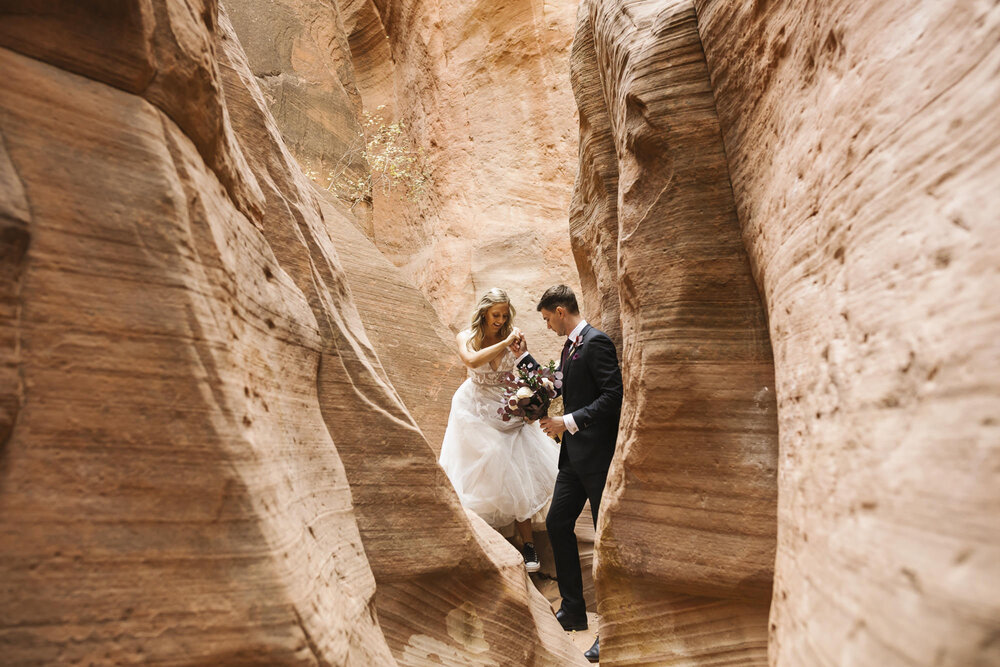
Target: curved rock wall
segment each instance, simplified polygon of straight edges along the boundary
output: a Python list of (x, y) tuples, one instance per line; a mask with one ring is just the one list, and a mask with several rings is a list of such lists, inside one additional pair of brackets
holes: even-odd
[(391, 264), (351, 221), (352, 217), (346, 208), (321, 197), (320, 205), (343, 266), (346, 279), (366, 332), (378, 355), (392, 386), (436, 453), (440, 450), (454, 392), (467, 376), (464, 365), (454, 351), (453, 337), (438, 319), (436, 313), (418, 289), (406, 280), (401, 271)]
[[(613, 301), (605, 291), (614, 285), (621, 307), (626, 400), (621, 437), (598, 533), (597, 578), (602, 614), (602, 662), (609, 664), (750, 664), (763, 662), (768, 540), (774, 540), (774, 387), (779, 438), (777, 544), (768, 644), (769, 662), (776, 665), (986, 665), (1000, 661), (1000, 610), (992, 592), (1000, 578), (1000, 434), (997, 429), (1000, 314), (991, 295), (1000, 289), (996, 181), (1000, 164), (999, 10), (986, 2), (934, 6), (913, 2), (865, 5), (840, 1), (793, 7), (768, 1), (730, 3), (713, 0), (661, 3), (596, 0), (582, 3), (572, 67), (581, 117), (581, 163), (571, 224), (576, 254), (593, 258), (581, 277), (591, 300)], [(748, 273), (753, 275), (768, 318), (750, 308)], [(773, 348), (775, 384), (764, 382), (769, 334)], [(699, 375), (724, 359), (740, 363)], [(760, 395), (745, 394), (758, 378)]]
[[(0, 49), (5, 168), (2, 192), (19, 194), (20, 205), (4, 210), (4, 223), (18, 219), (28, 251), (19, 256), (4, 252), (5, 266), (16, 259), (22, 288), (5, 313), (4, 331), (18, 383), (3, 390), (21, 404), (3, 448), (2, 517), (3, 618), (0, 641), (9, 664), (156, 661), (307, 663), (321, 658), (342, 664), (377, 664), (393, 660), (373, 614), (375, 585), (353, 516), (348, 482), (316, 403), (315, 372), (322, 342), (310, 309), (262, 234), (263, 223), (281, 224), (263, 213), (268, 200), (231, 130), (212, 45), (213, 24), (182, 5), (159, 5), (147, 14), (68, 15), (66, 22), (135, 40), (129, 53), (79, 50), (50, 53), (68, 43), (52, 20), (21, 17), (18, 35), (38, 42)], [(207, 74), (206, 117), (172, 115), (183, 102), (161, 89), (153, 102), (108, 74), (142, 61), (156, 45), (180, 35), (192, 50), (168, 50), (174, 70), (192, 73), (186, 92)], [(223, 153), (202, 124), (222, 117), (227, 129)], [(254, 192), (253, 206), (242, 210), (232, 192)], [(185, 129), (192, 123), (207, 140), (199, 147)], [(297, 192), (267, 193), (286, 206)], [(52, 65), (70, 61), (82, 76)], [(228, 190), (216, 170), (230, 177)]]
[(577, 256), (594, 256), (592, 276), (619, 299), (625, 393), (618, 453), (610, 471), (599, 522), (595, 564), (603, 664), (763, 664), (766, 660), (767, 624), (775, 540), (777, 433), (774, 400), (774, 375), (765, 318), (741, 240), (707, 68), (698, 36), (694, 7), (689, 1), (624, 3), (582, 2), (572, 70), (581, 112), (581, 159), (572, 224)]
[(742, 4), (696, 0), (746, 246), (768, 307), (775, 358), (781, 440), (779, 524), (771, 650), (774, 664), (986, 665), (1000, 663), (1000, 425), (1000, 309), (994, 296), (1000, 288), (1000, 200), (995, 184), (1000, 176), (1000, 8), (994, 3), (854, 3), (841, 0), (795, 7), (766, 2)]
[[(0, 217), (4, 276), (2, 422), (0, 458), (0, 649), (8, 664), (162, 662), (379, 665), (398, 664), (562, 665), (583, 662), (525, 576), (519, 555), (476, 518), (466, 518), (419, 428), (393, 389), (363, 326), (329, 226), (308, 182), (286, 149), (229, 23), (213, 3), (144, 2), (98, 13), (69, 2), (61, 10), (38, 15), (26, 4), (0, 22)], [(107, 48), (98, 48), (110, 33), (121, 37)]]
[[(361, 177), (368, 168), (359, 153), (362, 144), (359, 120), (362, 109), (361, 98), (356, 86), (351, 51), (339, 10), (335, 3), (288, 0), (261, 2), (249, 0), (228, 0), (226, 8), (271, 112), (281, 132), (285, 145), (320, 188), (328, 187), (331, 173), (353, 179)], [(370, 232), (367, 206), (359, 204), (348, 217)]]
[(574, 173), (576, 124), (567, 68), (576, 2), (569, 0), (490, 3), (453, 0), (338, 0), (343, 22), (350, 35), (357, 84), (367, 110), (384, 104), (386, 116), (403, 120), (414, 143), (424, 150), (433, 184), (418, 202), (375, 196), (371, 236), (380, 249), (428, 297), (444, 323), (456, 331), (468, 326), (469, 313), (481, 294), (494, 285), (507, 289), (520, 313), (516, 324), (528, 333), (529, 344), (540, 358), (558, 358), (562, 343), (547, 330), (534, 308), (545, 287), (561, 282), (578, 286), (577, 271), (568, 240), (566, 218)]
[[(357, 157), (360, 105), (350, 51), (337, 5), (294, 1), (265, 3), (231, 0), (225, 4), (250, 65), (289, 150), (301, 164), (323, 177), (329, 170), (344, 168), (357, 172), (368, 167), (362, 163), (348, 165), (341, 162), (346, 154)], [(435, 450), (440, 447), (450, 408), (451, 396), (465, 377), (465, 370), (454, 350), (454, 339), (420, 291), (362, 234), (368, 221), (360, 205), (352, 212), (334, 196), (321, 196), (320, 201), (366, 331), (395, 390)], [(322, 177), (316, 187), (323, 193)], [(350, 220), (361, 225), (343, 224)]]

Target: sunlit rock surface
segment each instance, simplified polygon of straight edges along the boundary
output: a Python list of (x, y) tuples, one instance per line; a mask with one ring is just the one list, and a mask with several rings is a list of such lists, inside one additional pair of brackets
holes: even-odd
[(371, 236), (379, 248), (427, 296), (445, 324), (456, 331), (468, 326), (469, 313), (481, 294), (494, 285), (508, 290), (519, 313), (516, 324), (527, 332), (529, 345), (538, 359), (558, 359), (562, 342), (547, 330), (534, 308), (543, 290), (555, 283), (580, 284), (568, 237), (567, 214), (576, 166), (576, 116), (569, 82), (568, 57), (575, 17), (576, 0), (470, 3), (457, 0), (338, 0), (341, 18), (350, 37), (357, 85), (367, 110), (383, 105), (386, 118), (403, 120), (415, 145), (424, 151), (432, 183), (417, 201), (376, 195)]
[(571, 224), (577, 256), (593, 257), (591, 275), (602, 293), (610, 287), (619, 298), (625, 392), (619, 447), (603, 500), (596, 556), (598, 611), (602, 620), (602, 663), (617, 665), (650, 664), (762, 664), (766, 661), (767, 619), (774, 554), (777, 439), (772, 366), (765, 318), (741, 240), (709, 78), (691, 2), (583, 2), (573, 57), (574, 80), (581, 111), (581, 166)]
[[(764, 661), (761, 616), (767, 609), (767, 548), (774, 522), (774, 401), (780, 433), (776, 561), (768, 643), (770, 664), (986, 665), (1000, 661), (1000, 613), (994, 592), (1000, 584), (1000, 438), (997, 420), (1000, 313), (990, 296), (1000, 288), (996, 180), (1000, 162), (998, 8), (978, 3), (932, 7), (914, 2), (865, 6), (840, 1), (812, 7), (697, 0), (690, 2), (583, 2), (573, 61), (574, 83), (581, 112), (581, 166), (571, 220), (574, 251), (593, 259), (581, 278), (591, 301), (614, 304), (609, 287), (618, 292), (627, 393), (623, 427), (598, 538), (597, 582), (602, 606), (602, 656), (606, 664), (750, 664)], [(723, 273), (740, 245), (747, 250), (740, 277)], [(746, 309), (755, 282), (766, 315)], [(705, 377), (696, 371), (739, 358), (741, 363)], [(728, 447), (684, 447), (716, 436)], [(660, 542), (632, 553), (645, 531)], [(740, 244), (721, 229), (737, 219)], [(766, 380), (771, 337), (775, 383)], [(723, 311), (734, 328), (720, 336)]]
[(162, 662), (373, 665), (398, 664), (562, 665), (583, 662), (524, 573), (519, 556), (497, 534), (463, 512), (417, 423), (403, 404), (365, 331), (330, 228), (346, 223), (325, 218), (311, 185), (284, 145), (230, 24), (213, 3), (156, 2), (96, 13), (68, 3), (62, 13), (37, 14), (26, 4), (0, 24), (0, 217), (6, 285), (3, 296), (2, 449), (0, 453), (0, 650), (8, 664)]
[(995, 184), (1000, 176), (1000, 7), (990, 3), (853, 3), (840, 0), (795, 8), (775, 2), (734, 3), (697, 0), (699, 27), (708, 57), (743, 236), (768, 309), (775, 359), (780, 433), (779, 525), (771, 643), (771, 661), (788, 667), (807, 664), (984, 665), (1000, 663), (1000, 309), (995, 296), (1000, 288), (1000, 202)]

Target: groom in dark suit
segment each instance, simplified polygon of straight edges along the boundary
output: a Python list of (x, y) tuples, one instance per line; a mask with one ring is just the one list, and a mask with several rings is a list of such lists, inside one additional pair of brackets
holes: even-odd
[[(588, 626), (577, 540), (573, 530), (588, 498), (595, 526), (608, 471), (615, 449), (623, 395), (623, 383), (615, 346), (606, 334), (588, 324), (580, 315), (577, 300), (572, 290), (563, 284), (547, 289), (537, 306), (549, 329), (566, 338), (559, 367), (562, 372), (564, 416), (540, 420), (541, 427), (551, 436), (562, 438), (554, 492), (546, 524), (553, 552), (562, 605), (556, 615), (564, 630), (586, 630)], [(526, 350), (519, 350), (518, 367), (534, 368), (539, 365)], [(599, 642), (595, 641), (594, 645), (585, 655), (593, 663), (599, 658)]]

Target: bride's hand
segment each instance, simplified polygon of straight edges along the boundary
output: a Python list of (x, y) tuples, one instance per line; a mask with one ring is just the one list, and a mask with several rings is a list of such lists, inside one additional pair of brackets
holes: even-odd
[(518, 328), (512, 328), (511, 333), (507, 337), (504, 342), (508, 345), (513, 345), (517, 341), (524, 337), (521, 332)]
[(518, 329), (511, 333), (517, 333), (516, 337), (509, 345), (510, 350), (516, 355), (522, 354), (527, 348), (525, 339), (523, 335)]

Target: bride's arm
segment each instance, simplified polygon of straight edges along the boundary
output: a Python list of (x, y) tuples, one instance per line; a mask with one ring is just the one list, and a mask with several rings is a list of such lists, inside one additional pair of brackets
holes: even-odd
[(521, 335), (519, 329), (514, 328), (506, 339), (488, 347), (476, 351), (470, 350), (467, 344), (472, 333), (466, 331), (460, 332), (456, 337), (459, 355), (465, 365), (471, 368), (477, 368), (501, 356), (509, 345)]

